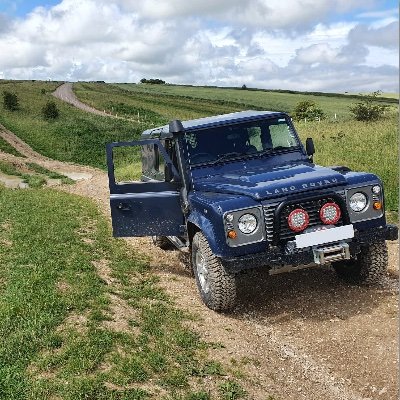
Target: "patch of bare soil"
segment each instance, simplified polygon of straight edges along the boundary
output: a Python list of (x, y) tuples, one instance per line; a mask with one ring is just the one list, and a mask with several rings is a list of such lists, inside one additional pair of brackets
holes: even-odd
[[(398, 398), (398, 301), (398, 283), (391, 273), (381, 285), (374, 287), (359, 287), (342, 284), (330, 268), (318, 268), (271, 276), (262, 270), (241, 275), (239, 279), (239, 304), (232, 314), (218, 314), (208, 309), (201, 303), (194, 280), (183, 266), (176, 251), (163, 251), (153, 246), (148, 238), (131, 238), (126, 242), (150, 258), (153, 271), (161, 278), (161, 284), (179, 307), (199, 316), (199, 320), (193, 321), (192, 326), (204, 340), (221, 344), (211, 351), (216, 359), (223, 360), (226, 368), (238, 369), (244, 376), (241, 380), (251, 399), (263, 399), (271, 395), (278, 399), (349, 400), (390, 400)], [(71, 186), (61, 186), (60, 189), (92, 198), (103, 212), (109, 217), (107, 174), (97, 170), (52, 161), (33, 154), (27, 156), (53, 166), (57, 165), (64, 171), (69, 168), (93, 175), (89, 180), (82, 180)], [(398, 243), (389, 243), (390, 271), (398, 271)], [(118, 296), (110, 308), (114, 321), (118, 321), (118, 312), (131, 313), (129, 305), (121, 304)], [(126, 329), (126, 319), (119, 325)]]
[(87, 332), (88, 329), (87, 324), (88, 320), (87, 315), (83, 314), (78, 314), (74, 312), (71, 312), (65, 319), (62, 323), (62, 324), (58, 326), (57, 331), (60, 332), (71, 330), (71, 329), (78, 332), (82, 334)]
[(104, 326), (109, 329), (115, 332), (131, 332), (139, 334), (139, 329), (131, 325), (129, 321), (134, 321), (138, 322), (139, 316), (136, 310), (132, 307), (123, 299), (119, 295), (109, 294), (110, 300), (109, 313), (110, 319), (103, 322)]

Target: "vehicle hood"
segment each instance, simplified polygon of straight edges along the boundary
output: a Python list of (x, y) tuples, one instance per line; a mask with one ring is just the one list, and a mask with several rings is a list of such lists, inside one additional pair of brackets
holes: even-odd
[(272, 167), (264, 167), (250, 168), (235, 170), (212, 176), (203, 177), (197, 180), (194, 185), (195, 190), (209, 192), (236, 194), (246, 195), (258, 200), (282, 196), (287, 194), (345, 185), (346, 181), (345, 177), (340, 173), (332, 169), (307, 163), (284, 165)]

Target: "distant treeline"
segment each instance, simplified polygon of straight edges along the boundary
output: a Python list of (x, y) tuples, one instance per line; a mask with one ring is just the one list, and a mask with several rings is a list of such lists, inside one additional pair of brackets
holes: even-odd
[(155, 79), (153, 78), (149, 79), (143, 78), (139, 81), (142, 83), (153, 84), (165, 84), (167, 83), (163, 80), (157, 78)]

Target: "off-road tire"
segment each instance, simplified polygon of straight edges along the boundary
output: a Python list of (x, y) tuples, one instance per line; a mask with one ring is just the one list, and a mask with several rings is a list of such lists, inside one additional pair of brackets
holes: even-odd
[[(206, 239), (202, 233), (198, 231), (195, 235), (192, 242), (191, 259), (194, 274), (199, 292), (204, 303), (207, 307), (215, 311), (222, 312), (228, 311), (234, 307), (236, 299), (236, 279), (235, 275), (226, 271), (220, 259), (214, 255)], [(199, 257), (203, 257), (207, 272), (208, 291), (205, 291), (200, 282), (200, 278), (199, 269), (196, 264), (196, 256), (199, 252)]]
[(167, 237), (163, 236), (152, 236), (152, 240), (153, 244), (163, 250), (170, 250), (174, 248), (173, 244), (169, 241)]
[(388, 264), (388, 253), (386, 243), (385, 241), (380, 241), (369, 245), (363, 246), (361, 252), (356, 260), (334, 263), (332, 265), (339, 277), (346, 282), (353, 284), (363, 284), (370, 285), (379, 283), (386, 273)]

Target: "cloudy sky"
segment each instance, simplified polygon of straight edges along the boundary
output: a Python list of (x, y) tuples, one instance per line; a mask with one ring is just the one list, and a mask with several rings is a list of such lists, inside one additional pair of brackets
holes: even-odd
[(398, 3), (392, 0), (15, 0), (0, 0), (0, 79), (104, 80), (110, 82), (137, 82), (142, 78), (160, 78), (172, 83), (230, 86), (242, 86), (265, 88), (339, 92), (366, 92), (376, 90), (387, 92), (398, 92)]

